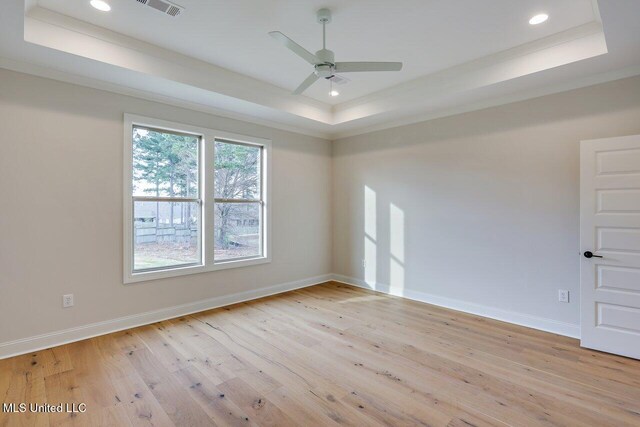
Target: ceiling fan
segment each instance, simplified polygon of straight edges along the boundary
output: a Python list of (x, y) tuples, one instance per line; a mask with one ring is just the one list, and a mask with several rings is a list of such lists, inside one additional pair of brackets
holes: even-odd
[(359, 72), (386, 71), (400, 71), (402, 68), (402, 62), (335, 62), (333, 51), (326, 49), (326, 24), (331, 23), (331, 13), (329, 9), (324, 8), (317, 11), (317, 20), (323, 27), (323, 48), (315, 53), (314, 55), (279, 31), (274, 31), (269, 33), (273, 38), (309, 63), (314, 66), (314, 72), (305, 80), (300, 85), (293, 93), (297, 95), (302, 93), (320, 78), (331, 80), (336, 73)]

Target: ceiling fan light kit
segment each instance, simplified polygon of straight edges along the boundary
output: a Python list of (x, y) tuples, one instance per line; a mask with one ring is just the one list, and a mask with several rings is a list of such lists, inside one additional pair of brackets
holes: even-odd
[(330, 23), (333, 18), (329, 9), (324, 8), (317, 11), (317, 22), (323, 25), (323, 47), (314, 54), (310, 52), (279, 31), (274, 31), (269, 33), (274, 39), (289, 49), (294, 53), (309, 63), (314, 66), (314, 70), (298, 87), (293, 93), (297, 95), (302, 93), (320, 78), (331, 79), (335, 77), (337, 73), (356, 72), (391, 71), (401, 71), (403, 63), (399, 62), (336, 62), (334, 52), (326, 48), (326, 24)]

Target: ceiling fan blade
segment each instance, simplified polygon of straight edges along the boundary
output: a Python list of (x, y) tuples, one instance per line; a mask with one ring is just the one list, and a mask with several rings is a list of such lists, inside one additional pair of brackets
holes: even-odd
[(293, 93), (293, 94), (298, 95), (302, 93), (320, 78), (314, 73), (313, 73), (307, 77)]
[(335, 70), (337, 73), (354, 72), (361, 72), (384, 71), (401, 71), (403, 64), (402, 62), (337, 62), (335, 65)]
[(317, 57), (289, 38), (282, 33), (278, 31), (269, 32), (269, 35), (296, 54), (311, 64), (314, 65), (318, 64), (322, 62)]

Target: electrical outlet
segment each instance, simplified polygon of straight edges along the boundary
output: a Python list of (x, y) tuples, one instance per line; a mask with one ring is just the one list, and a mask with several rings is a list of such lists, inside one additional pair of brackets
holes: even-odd
[(63, 295), (62, 300), (63, 298), (63, 308), (65, 308), (72, 307), (74, 304), (74, 298), (73, 294), (65, 294), (67, 295)]
[(558, 289), (558, 301), (561, 302), (565, 303), (569, 303), (569, 291), (560, 289), (559, 291)]
[(362, 267), (365, 268), (366, 268), (366, 260), (364, 259), (362, 259)]

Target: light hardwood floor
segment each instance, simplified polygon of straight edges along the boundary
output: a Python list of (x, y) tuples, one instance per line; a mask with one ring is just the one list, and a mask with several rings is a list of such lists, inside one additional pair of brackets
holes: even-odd
[(335, 283), (328, 283), (267, 298), (179, 318), (0, 361), (0, 394), (5, 402), (87, 403), (85, 414), (0, 414), (0, 425), (148, 425), (165, 426), (236, 425), (321, 426), (325, 425), (534, 426), (539, 425), (640, 426), (640, 361), (580, 349), (576, 340)]

